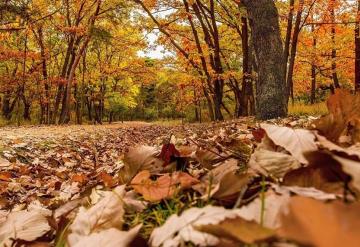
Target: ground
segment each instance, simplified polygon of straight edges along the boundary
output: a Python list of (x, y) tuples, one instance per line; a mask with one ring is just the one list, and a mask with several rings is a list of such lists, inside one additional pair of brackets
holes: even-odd
[[(319, 122), (314, 117), (291, 117), (258, 123), (253, 117), (220, 122), (196, 124), (128, 122), (99, 125), (42, 126), (10, 127), (0, 129), (0, 194), (0, 245), (33, 246), (88, 246), (95, 241), (107, 247), (118, 246), (116, 241), (131, 242), (130, 246), (155, 246), (180, 245), (185, 241), (186, 247), (206, 243), (212, 246), (238, 246), (238, 242), (250, 244), (262, 242), (269, 247), (274, 240), (281, 243), (290, 241), (302, 244), (315, 243), (319, 239), (299, 236), (291, 230), (294, 222), (303, 216), (315, 218), (330, 209), (342, 215), (343, 200), (357, 201), (356, 193), (360, 187), (357, 170), (349, 166), (349, 157), (360, 157), (360, 152), (335, 145), (308, 128)], [(349, 215), (338, 218), (349, 224), (354, 224), (359, 207), (356, 203), (349, 205)], [(354, 183), (350, 183), (349, 176), (337, 167), (340, 163), (354, 179)], [(279, 212), (287, 206), (291, 213), (284, 219)], [(339, 229), (334, 241), (343, 238), (347, 233)], [(301, 226), (313, 231), (319, 231), (311, 226)], [(299, 226), (308, 220), (299, 219)], [(282, 232), (277, 232), (281, 221)], [(308, 212), (297, 216), (295, 214), (303, 211)], [(325, 157), (328, 165), (322, 166)], [(323, 226), (334, 223), (325, 221)], [(358, 237), (351, 235), (351, 242)], [(303, 156), (309, 152), (314, 156)], [(329, 173), (336, 173), (335, 179)], [(290, 211), (299, 206), (298, 211)], [(192, 222), (189, 226), (182, 222)], [(343, 156), (337, 156), (340, 150)], [(326, 204), (322, 201), (335, 202)], [(324, 148), (329, 150), (323, 154)]]

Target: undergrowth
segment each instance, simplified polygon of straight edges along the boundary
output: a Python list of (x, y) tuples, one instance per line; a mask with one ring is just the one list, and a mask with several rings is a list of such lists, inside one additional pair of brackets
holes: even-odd
[(199, 198), (197, 192), (187, 192), (185, 193), (180, 193), (170, 199), (163, 200), (158, 203), (150, 203), (147, 207), (143, 212), (127, 212), (124, 217), (125, 229), (130, 229), (139, 224), (143, 224), (140, 234), (146, 239), (148, 239), (155, 228), (160, 226), (164, 224), (167, 219), (173, 214), (180, 215), (184, 211), (192, 207), (196, 207), (201, 208), (214, 203), (212, 200), (204, 201)]
[(289, 115), (296, 116), (318, 116), (323, 115), (328, 113), (327, 107), (325, 102), (316, 103), (311, 105), (310, 104), (298, 103), (298, 102), (294, 104), (290, 103), (289, 106)]

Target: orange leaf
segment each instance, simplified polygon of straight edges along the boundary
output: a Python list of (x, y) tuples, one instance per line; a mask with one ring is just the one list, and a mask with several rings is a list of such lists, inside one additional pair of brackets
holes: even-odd
[(86, 175), (84, 174), (77, 174), (73, 175), (71, 179), (73, 183), (74, 182), (80, 182), (78, 183), (82, 184), (84, 183), (88, 180)]
[(199, 182), (199, 181), (188, 174), (183, 172), (175, 172), (172, 174), (166, 174), (160, 177), (155, 181), (150, 179), (151, 174), (148, 170), (144, 170), (139, 173), (135, 176), (131, 182), (131, 185), (137, 193), (143, 195), (144, 199), (154, 202), (159, 201), (166, 198), (170, 198), (177, 192), (182, 189), (190, 188), (193, 185)]
[(326, 247), (334, 247), (343, 246), (352, 247), (359, 246), (360, 240), (360, 203), (346, 204), (338, 201), (331, 203), (327, 203), (304, 197), (292, 197), (289, 204), (289, 208), (286, 214), (282, 215), (281, 220), (281, 227), (279, 230), (279, 236), (296, 241), (309, 246)]
[(11, 173), (9, 172), (0, 172), (0, 180), (9, 182), (10, 180), (11, 182)]
[(110, 188), (114, 186), (116, 183), (116, 182), (113, 178), (112, 176), (107, 173), (103, 171), (99, 175), (100, 180), (104, 183), (105, 186)]

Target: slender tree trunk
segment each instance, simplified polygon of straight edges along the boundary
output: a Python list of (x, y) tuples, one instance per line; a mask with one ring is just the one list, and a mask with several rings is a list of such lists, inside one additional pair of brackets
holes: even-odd
[[(313, 104), (315, 103), (316, 99), (316, 66), (314, 58), (311, 64), (311, 92), (310, 103)], [(315, 27), (313, 24), (311, 27), (312, 31), (313, 39), (312, 45), (313, 51), (314, 53), (316, 50), (317, 41), (314, 31), (315, 33)], [(315, 54), (312, 55), (315, 56)]]
[[(58, 87), (54, 105), (54, 110), (50, 118), (51, 119), (51, 123), (54, 124), (56, 121), (57, 116), (60, 105), (61, 99), (63, 98), (64, 86), (62, 83), (58, 85)], [(61, 78), (65, 78), (66, 76), (68, 66), (72, 52), (74, 44), (74, 38), (72, 37), (69, 42), (65, 57), (63, 67), (62, 66)]]
[(31, 114), (30, 109), (31, 105), (26, 99), (23, 93), (22, 92), (22, 96), (21, 97), (24, 105), (24, 109), (23, 116), (24, 120), (26, 120), (30, 121), (31, 119)]
[(337, 68), (336, 61), (337, 57), (336, 44), (336, 30), (335, 23), (336, 19), (335, 16), (334, 3), (333, 5), (334, 0), (332, 0), (330, 6), (330, 14), (331, 22), (333, 23), (331, 26), (331, 38), (332, 46), (331, 57), (331, 61), (332, 77), (335, 88), (340, 88), (340, 85), (337, 73)]
[(284, 56), (286, 64), (285, 69), (286, 70), (285, 73), (287, 73), (287, 67), (288, 59), (290, 51), (290, 46), (292, 31), (293, 24), (293, 20), (294, 6), (295, 0), (290, 0), (288, 16), (287, 27), (285, 40), (284, 49)]
[(42, 27), (38, 27), (38, 41), (40, 48), (42, 71), (43, 78), (45, 82), (44, 84), (45, 94), (45, 98), (42, 103), (42, 107), (41, 118), (42, 118), (41, 123), (49, 124), (50, 102), (50, 96), (49, 89), (50, 91), (49, 85), (47, 80), (48, 78), (47, 68), (46, 57), (45, 48), (43, 40), (44, 40), (43, 31)]
[(358, 5), (357, 18), (357, 22), (355, 28), (355, 91), (358, 92), (360, 91), (360, 0), (357, 1)]
[(213, 121), (215, 120), (213, 105), (211, 98), (206, 88), (203, 85), (203, 92), (207, 102), (209, 116), (212, 122)]
[(68, 122), (70, 118), (71, 93), (72, 85), (75, 76), (75, 72), (81, 58), (85, 52), (85, 50), (91, 38), (91, 34), (90, 31), (94, 25), (97, 17), (99, 13), (101, 4), (101, 0), (97, 0), (97, 6), (94, 14), (91, 18), (89, 28), (89, 32), (80, 49), (78, 54), (75, 58), (70, 70), (69, 77), (67, 81), (66, 90), (63, 98), (63, 102), (61, 114), (59, 120), (59, 124), (63, 124)]
[(298, 38), (299, 38), (300, 30), (300, 26), (302, 17), (304, 2), (304, 0), (300, 0), (299, 3), (299, 9), (297, 10), (297, 14), (296, 16), (294, 30), (291, 43), (291, 48), (289, 62), (289, 67), (287, 71), (287, 80), (288, 94), (291, 98), (293, 102), (294, 100), (293, 85), (293, 75), (294, 69), (297, 50)]
[(247, 18), (243, 17), (241, 18), (242, 28), (242, 36), (241, 34), (242, 41), (243, 63), (243, 75), (242, 88), (240, 98), (241, 105), (239, 108), (238, 116), (247, 116), (255, 114), (255, 104), (253, 88), (252, 81), (251, 73), (252, 73), (250, 62), (249, 36), (248, 25)]
[(285, 65), (284, 52), (280, 35), (279, 16), (273, 0), (242, 0), (243, 3), (247, 9), (249, 15), (252, 39), (254, 46), (256, 58), (258, 65), (258, 79), (256, 87), (256, 92), (257, 110), (256, 115), (258, 119), (268, 119), (280, 117), (285, 117), (287, 114), (287, 101), (288, 103), (285, 75)]

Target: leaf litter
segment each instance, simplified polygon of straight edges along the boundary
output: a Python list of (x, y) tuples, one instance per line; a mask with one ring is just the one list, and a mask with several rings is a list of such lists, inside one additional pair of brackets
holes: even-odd
[(242, 118), (224, 122), (167, 126), (138, 123), (86, 126), (7, 128), (0, 131), (1, 140), (0, 177), (0, 242), (2, 246), (192, 246), (233, 246), (259, 244), (266, 246), (357, 246), (360, 240), (360, 213), (359, 202), (360, 178), (359, 131), (360, 111), (359, 96), (344, 97), (350, 94), (343, 90), (338, 90), (328, 101), (329, 114), (319, 118), (310, 117), (277, 119), (259, 123), (252, 118)]

